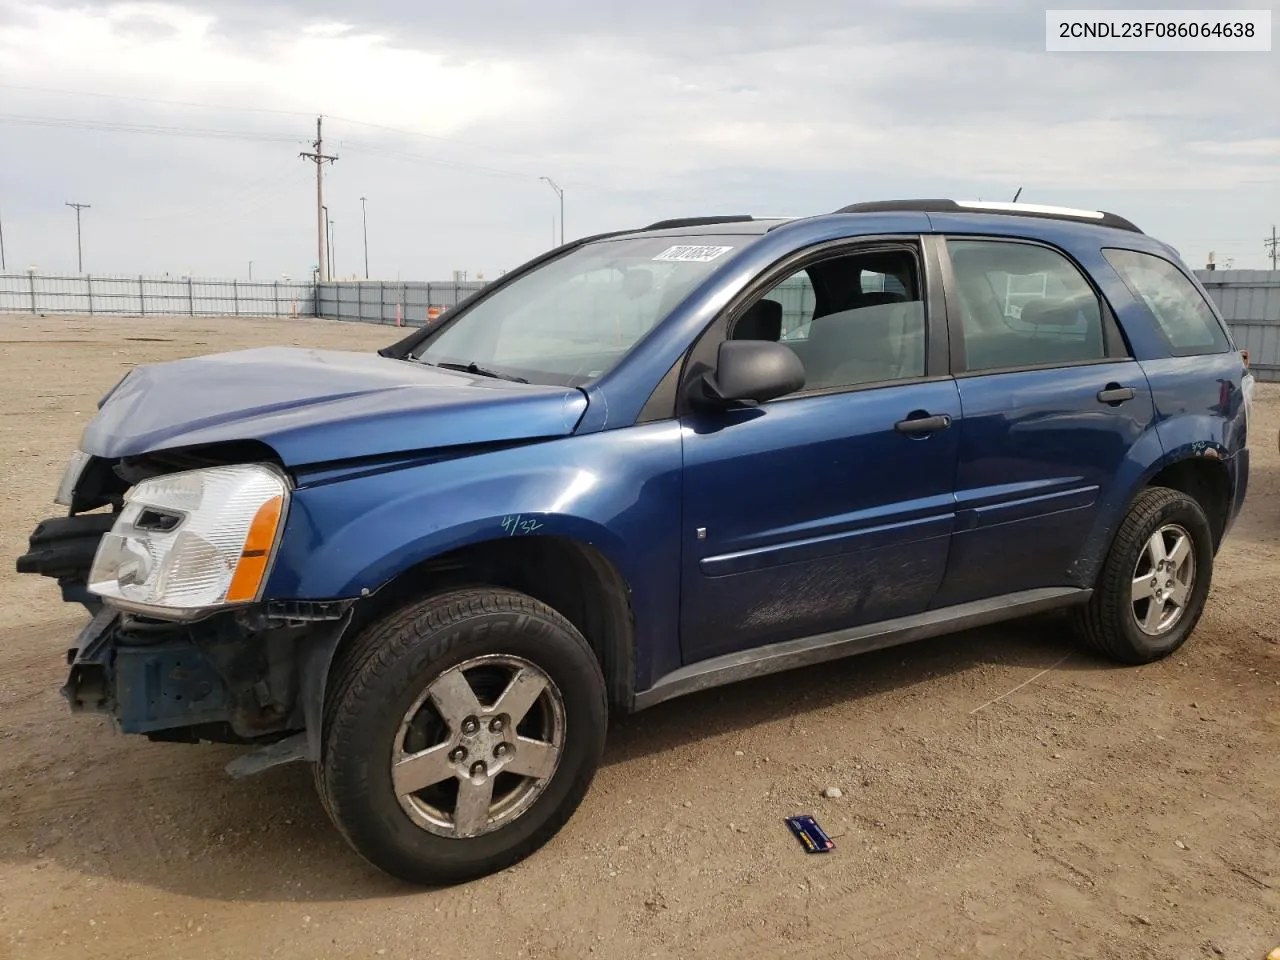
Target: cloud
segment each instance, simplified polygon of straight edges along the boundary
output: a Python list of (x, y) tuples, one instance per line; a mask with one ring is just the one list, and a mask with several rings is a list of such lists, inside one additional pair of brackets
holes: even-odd
[(408, 277), (455, 267), (495, 271), (545, 247), (557, 200), (537, 178), (549, 174), (565, 186), (571, 234), (687, 213), (754, 208), (805, 214), (854, 200), (899, 195), (1005, 196), (1021, 185), (1026, 199), (1149, 213), (1182, 243), (1252, 237), (1256, 212), (1276, 200), (1280, 171), (1280, 104), (1268, 54), (1046, 54), (1043, 5), (874, 0), (854, 6), (829, 0), (643, 3), (499, 0), (483, 5), (424, 5), (408, 0), (145, 3), (0, 0), (0, 81), (30, 87), (225, 105), (219, 110), (1, 88), (4, 114), (237, 132), (263, 141), (182, 140), (174, 136), (2, 124), (0, 204), (34, 248), (54, 251), (64, 225), (51, 200), (73, 188), (94, 193), (98, 226), (116, 225), (111, 258), (132, 272), (176, 255), (225, 271), (248, 245), (297, 273), (314, 260), (308, 170), (296, 157), (319, 111), (328, 115), (328, 144), (343, 157), (329, 174), (329, 198), (347, 250), (352, 250), (359, 196), (369, 195), (377, 262)]

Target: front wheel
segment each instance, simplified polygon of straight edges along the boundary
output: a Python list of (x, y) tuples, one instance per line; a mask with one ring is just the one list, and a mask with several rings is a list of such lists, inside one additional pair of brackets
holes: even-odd
[(579, 806), (602, 755), (607, 718), (603, 679), (595, 655), (575, 628), (551, 608), (519, 592), (490, 588), (470, 588), (437, 595), (405, 608), (366, 629), (338, 659), (325, 708), (324, 755), (316, 770), (317, 787), (329, 814), (351, 845), (375, 866), (406, 881), (429, 884), (461, 882), (502, 869), (529, 855), (552, 837)]
[(1135, 499), (1112, 544), (1090, 603), (1076, 611), (1076, 630), (1086, 642), (1100, 652), (1125, 664), (1144, 664), (1164, 657), (1179, 648), (1193, 631), (1202, 614), (1210, 586), (1214, 556), (1211, 528), (1198, 502), (1180, 491), (1161, 487), (1145, 488)]

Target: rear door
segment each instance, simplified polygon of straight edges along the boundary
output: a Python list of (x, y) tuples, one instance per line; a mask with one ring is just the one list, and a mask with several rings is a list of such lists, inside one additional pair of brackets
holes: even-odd
[(689, 369), (713, 360), (724, 338), (782, 340), (803, 360), (808, 384), (801, 392), (754, 407), (732, 410), (686, 409), (682, 412), (684, 475), (681, 641), (686, 663), (769, 643), (799, 638), (925, 610), (941, 582), (954, 515), (952, 491), (958, 440), (959, 393), (946, 370), (945, 330), (941, 291), (930, 300), (920, 246), (912, 240), (850, 244), (773, 272), (760, 280), (759, 292), (717, 322), (694, 348)]
[(1102, 504), (1119, 490), (1115, 483), (1130, 448), (1150, 425), (1154, 415), (1151, 393), (1143, 369), (1129, 354), (1110, 309), (1078, 266), (1059, 250), (1033, 242), (982, 237), (937, 239), (947, 292), (952, 368), (956, 373), (962, 411), (956, 479), (956, 524), (945, 579), (932, 604), (934, 608), (1041, 587), (1073, 585), (1072, 572)]

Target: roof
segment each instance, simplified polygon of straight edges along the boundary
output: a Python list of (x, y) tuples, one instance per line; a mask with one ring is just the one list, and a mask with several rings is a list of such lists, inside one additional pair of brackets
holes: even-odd
[[(985, 217), (1042, 220), (1105, 228), (1144, 235), (1142, 230), (1125, 218), (1111, 212), (1032, 204), (936, 199), (909, 199), (853, 203), (832, 213), (837, 215), (864, 214), (883, 216), (897, 214), (942, 214), (942, 222), (956, 222), (956, 214), (969, 222), (981, 222)], [(743, 235), (761, 235), (797, 219), (820, 219), (831, 214), (805, 218), (770, 217), (758, 218), (746, 214), (697, 216), (662, 220), (641, 228), (586, 239), (610, 239), (642, 235), (665, 236)]]
[(957, 201), (946, 199), (879, 201), (856, 203), (842, 208), (836, 213), (885, 213), (889, 212), (968, 213), (1044, 218), (1086, 223), (1140, 233), (1144, 232), (1129, 220), (1109, 212), (1044, 205), (975, 201)]

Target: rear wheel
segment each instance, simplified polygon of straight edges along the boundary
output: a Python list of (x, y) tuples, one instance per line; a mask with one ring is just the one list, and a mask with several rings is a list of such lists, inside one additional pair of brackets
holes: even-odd
[(1137, 495), (1115, 538), (1089, 604), (1076, 612), (1076, 629), (1083, 639), (1097, 650), (1123, 663), (1142, 664), (1167, 656), (1183, 644), (1197, 624), (1209, 592), (1214, 556), (1211, 528), (1198, 502), (1178, 490), (1151, 486)]
[(600, 760), (607, 720), (603, 680), (596, 658), (581, 635), (557, 612), (524, 594), (502, 589), (468, 588), (432, 597), (399, 611), (364, 631), (337, 662), (325, 712), (324, 755), (316, 770), (317, 786), (330, 816), (353, 847), (376, 866), (409, 882), (434, 884), (460, 882), (505, 868), (533, 852), (556, 833), (581, 802)]

